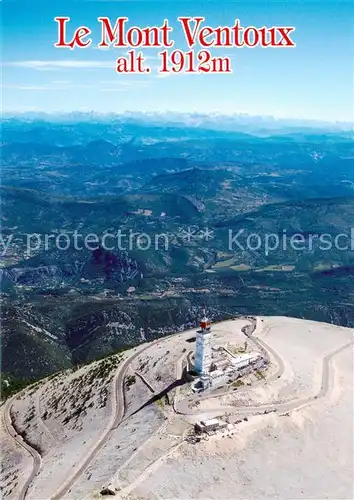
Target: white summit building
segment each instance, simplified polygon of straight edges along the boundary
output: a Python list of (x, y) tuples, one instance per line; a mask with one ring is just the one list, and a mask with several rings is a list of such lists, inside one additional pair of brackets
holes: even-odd
[[(194, 361), (194, 371), (197, 376), (193, 381), (191, 385), (192, 391), (198, 393), (207, 389), (213, 389), (217, 387), (224, 386), (236, 380), (240, 377), (246, 376), (256, 370), (264, 369), (268, 363), (259, 352), (243, 352), (238, 354), (234, 354), (225, 346), (213, 344), (210, 320), (207, 318), (205, 310), (203, 310), (203, 317), (200, 322), (200, 327), (196, 333), (196, 343)], [(246, 347), (241, 350), (245, 351)]]
[(207, 317), (204, 310), (204, 315), (200, 322), (200, 328), (197, 332), (196, 337), (196, 345), (194, 367), (195, 371), (200, 375), (204, 375), (209, 374), (211, 367), (212, 362), (211, 341), (211, 324)]

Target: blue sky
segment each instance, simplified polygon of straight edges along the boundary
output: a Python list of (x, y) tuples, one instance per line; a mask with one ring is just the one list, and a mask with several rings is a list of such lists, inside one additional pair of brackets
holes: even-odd
[[(214, 2), (92, 1), (70, 1), (2, 0), (3, 18), (2, 32), (4, 65), (2, 81), (4, 110), (19, 112), (30, 110), (52, 112), (88, 111), (92, 110), (101, 112), (152, 111), (240, 113), (333, 121), (353, 121), (353, 3), (346, 0), (290, 1), (228, 1)], [(115, 72), (115, 59), (125, 52), (119, 49), (97, 50), (100, 28), (97, 17), (106, 16), (114, 20), (122, 15), (129, 18), (129, 25), (160, 26), (166, 17), (174, 29), (172, 36), (176, 48), (186, 48), (177, 16), (205, 16), (210, 26), (233, 25), (237, 17), (243, 26), (294, 25), (296, 29), (294, 36), (297, 45), (296, 49), (213, 49), (214, 55), (231, 56), (233, 74), (174, 75), (166, 77), (158, 76), (156, 69), (158, 62), (156, 49), (144, 49), (144, 55), (151, 58), (146, 62), (152, 67), (151, 75), (122, 75)], [(57, 37), (57, 27), (54, 16), (69, 16), (73, 27), (87, 25), (93, 30), (93, 42), (88, 49), (64, 50), (53, 47)]]

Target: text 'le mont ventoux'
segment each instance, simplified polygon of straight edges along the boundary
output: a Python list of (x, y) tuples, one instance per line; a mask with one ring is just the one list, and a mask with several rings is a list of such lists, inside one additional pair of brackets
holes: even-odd
[[(252, 48), (256, 47), (269, 48), (292, 48), (297, 46), (290, 36), (296, 27), (290, 26), (257, 27), (253, 26), (245, 27), (241, 25), (240, 20), (236, 19), (233, 26), (219, 26), (215, 28), (205, 24), (205, 17), (178, 17), (185, 41), (189, 50), (185, 51), (173, 48), (175, 43), (171, 36), (174, 29), (166, 18), (161, 26), (149, 26), (145, 27), (133, 26), (128, 27), (128, 17), (121, 17), (117, 18), (114, 25), (108, 17), (99, 17), (97, 20), (100, 25), (100, 38), (96, 48), (106, 49), (110, 47), (117, 48), (128, 48), (126, 56), (118, 57), (116, 61), (116, 73), (150, 73), (151, 68), (145, 65), (146, 61), (141, 51), (136, 53), (135, 49), (154, 48), (161, 48), (166, 49), (158, 54), (160, 61), (159, 73), (178, 72), (195, 73), (232, 73), (230, 57), (214, 57), (209, 49), (214, 48)], [(54, 17), (58, 27), (58, 38), (54, 46), (58, 48), (81, 49), (89, 47), (92, 43), (92, 30), (86, 26), (81, 26), (70, 30), (70, 17)], [(194, 47), (200, 47), (200, 51), (195, 51)]]

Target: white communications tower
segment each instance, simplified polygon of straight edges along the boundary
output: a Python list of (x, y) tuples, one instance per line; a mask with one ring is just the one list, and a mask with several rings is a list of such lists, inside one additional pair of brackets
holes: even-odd
[(194, 368), (197, 373), (201, 375), (209, 373), (212, 362), (211, 347), (211, 324), (207, 317), (204, 308), (203, 313), (204, 315), (200, 322), (200, 328), (197, 332), (196, 337), (196, 346)]

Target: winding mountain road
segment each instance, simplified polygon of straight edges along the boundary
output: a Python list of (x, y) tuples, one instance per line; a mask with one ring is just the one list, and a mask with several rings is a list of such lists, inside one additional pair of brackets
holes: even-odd
[(111, 423), (88, 453), (83, 457), (71, 475), (50, 498), (50, 500), (60, 500), (72, 487), (84, 472), (95, 457), (107, 441), (111, 431), (119, 427), (124, 418), (125, 412), (124, 379), (131, 363), (146, 350), (153, 345), (156, 345), (165, 341), (167, 337), (163, 337), (152, 342), (140, 348), (138, 347), (136, 352), (131, 356), (125, 360), (123, 364), (118, 369), (113, 381), (114, 388), (113, 389), (114, 399), (113, 403), (114, 413)]
[[(156, 340), (140, 348), (138, 347), (136, 352), (124, 361), (124, 363), (118, 367), (116, 374), (112, 382), (113, 386), (112, 392), (114, 400), (112, 405), (114, 412), (110, 424), (105, 430), (95, 444), (81, 460), (67, 480), (51, 495), (50, 500), (60, 500), (68, 492), (83, 473), (107, 441), (111, 431), (115, 429), (122, 423), (125, 413), (124, 383), (124, 379), (129, 366), (136, 357), (140, 355), (147, 349), (154, 345), (164, 342), (170, 335)], [(19, 500), (25, 500), (29, 487), (39, 472), (42, 464), (42, 459), (38, 452), (23, 440), (17, 433), (12, 425), (10, 412), (13, 402), (20, 394), (16, 394), (5, 403), (3, 410), (4, 429), (14, 440), (32, 456), (33, 460), (33, 465), (32, 470), (21, 491), (19, 496)]]
[(7, 432), (16, 442), (16, 443), (32, 456), (33, 460), (33, 466), (30, 475), (25, 482), (21, 490), (19, 495), (18, 500), (24, 500), (26, 496), (29, 487), (31, 483), (39, 471), (41, 467), (41, 457), (38, 452), (24, 441), (22, 437), (18, 435), (12, 424), (11, 414), (11, 410), (13, 402), (18, 396), (18, 394), (11, 398), (5, 403), (3, 411), (3, 417), (4, 427)]
[(125, 360), (123, 364), (118, 369), (113, 381), (113, 389), (112, 394), (114, 395), (113, 406), (114, 413), (110, 424), (88, 453), (83, 457), (71, 475), (50, 498), (50, 500), (59, 500), (67, 493), (87, 468), (91, 462), (107, 441), (110, 432), (118, 427), (123, 419), (125, 412), (124, 385), (124, 378), (131, 362), (138, 356), (142, 354), (151, 344), (140, 349), (131, 356)]
[[(72, 473), (58, 489), (50, 496), (50, 500), (60, 500), (67, 494), (106, 443), (112, 431), (118, 428), (124, 419), (126, 411), (125, 404), (124, 380), (131, 363), (145, 351), (152, 346), (166, 341), (170, 335), (137, 348), (135, 352), (119, 366), (112, 381), (112, 405), (113, 411), (110, 423), (92, 447), (81, 459), (76, 465)], [(222, 392), (175, 401), (175, 412), (187, 416), (196, 416), (206, 412), (211, 413), (228, 411), (242, 415), (252, 415), (275, 411), (287, 412), (307, 405), (318, 399), (326, 396), (329, 390), (330, 370), (330, 364), (334, 357), (344, 350), (354, 345), (353, 340), (341, 346), (323, 358), (321, 386), (317, 393), (307, 398), (276, 404), (270, 404), (255, 406), (247, 406), (231, 407), (221, 406), (206, 410), (196, 410), (189, 407), (196, 400), (213, 399), (226, 394), (230, 394), (230, 390)], [(28, 491), (29, 486), (38, 473), (41, 467), (41, 458), (37, 451), (23, 441), (22, 437), (17, 434), (12, 425), (11, 416), (11, 407), (18, 394), (5, 403), (3, 412), (5, 428), (11, 437), (33, 457), (33, 468), (20, 493), (19, 500), (24, 500)], [(272, 355), (278, 366), (278, 370), (271, 377), (268, 382), (281, 376), (284, 371), (284, 364), (282, 359), (276, 351), (269, 347), (265, 341), (260, 339), (253, 334), (249, 334), (250, 339), (264, 352)], [(181, 372), (182, 355), (176, 366), (177, 372)], [(259, 324), (253, 333), (263, 332), (263, 325)], [(248, 390), (247, 386), (239, 389), (239, 391)], [(265, 329), (265, 333), (269, 330)]]

